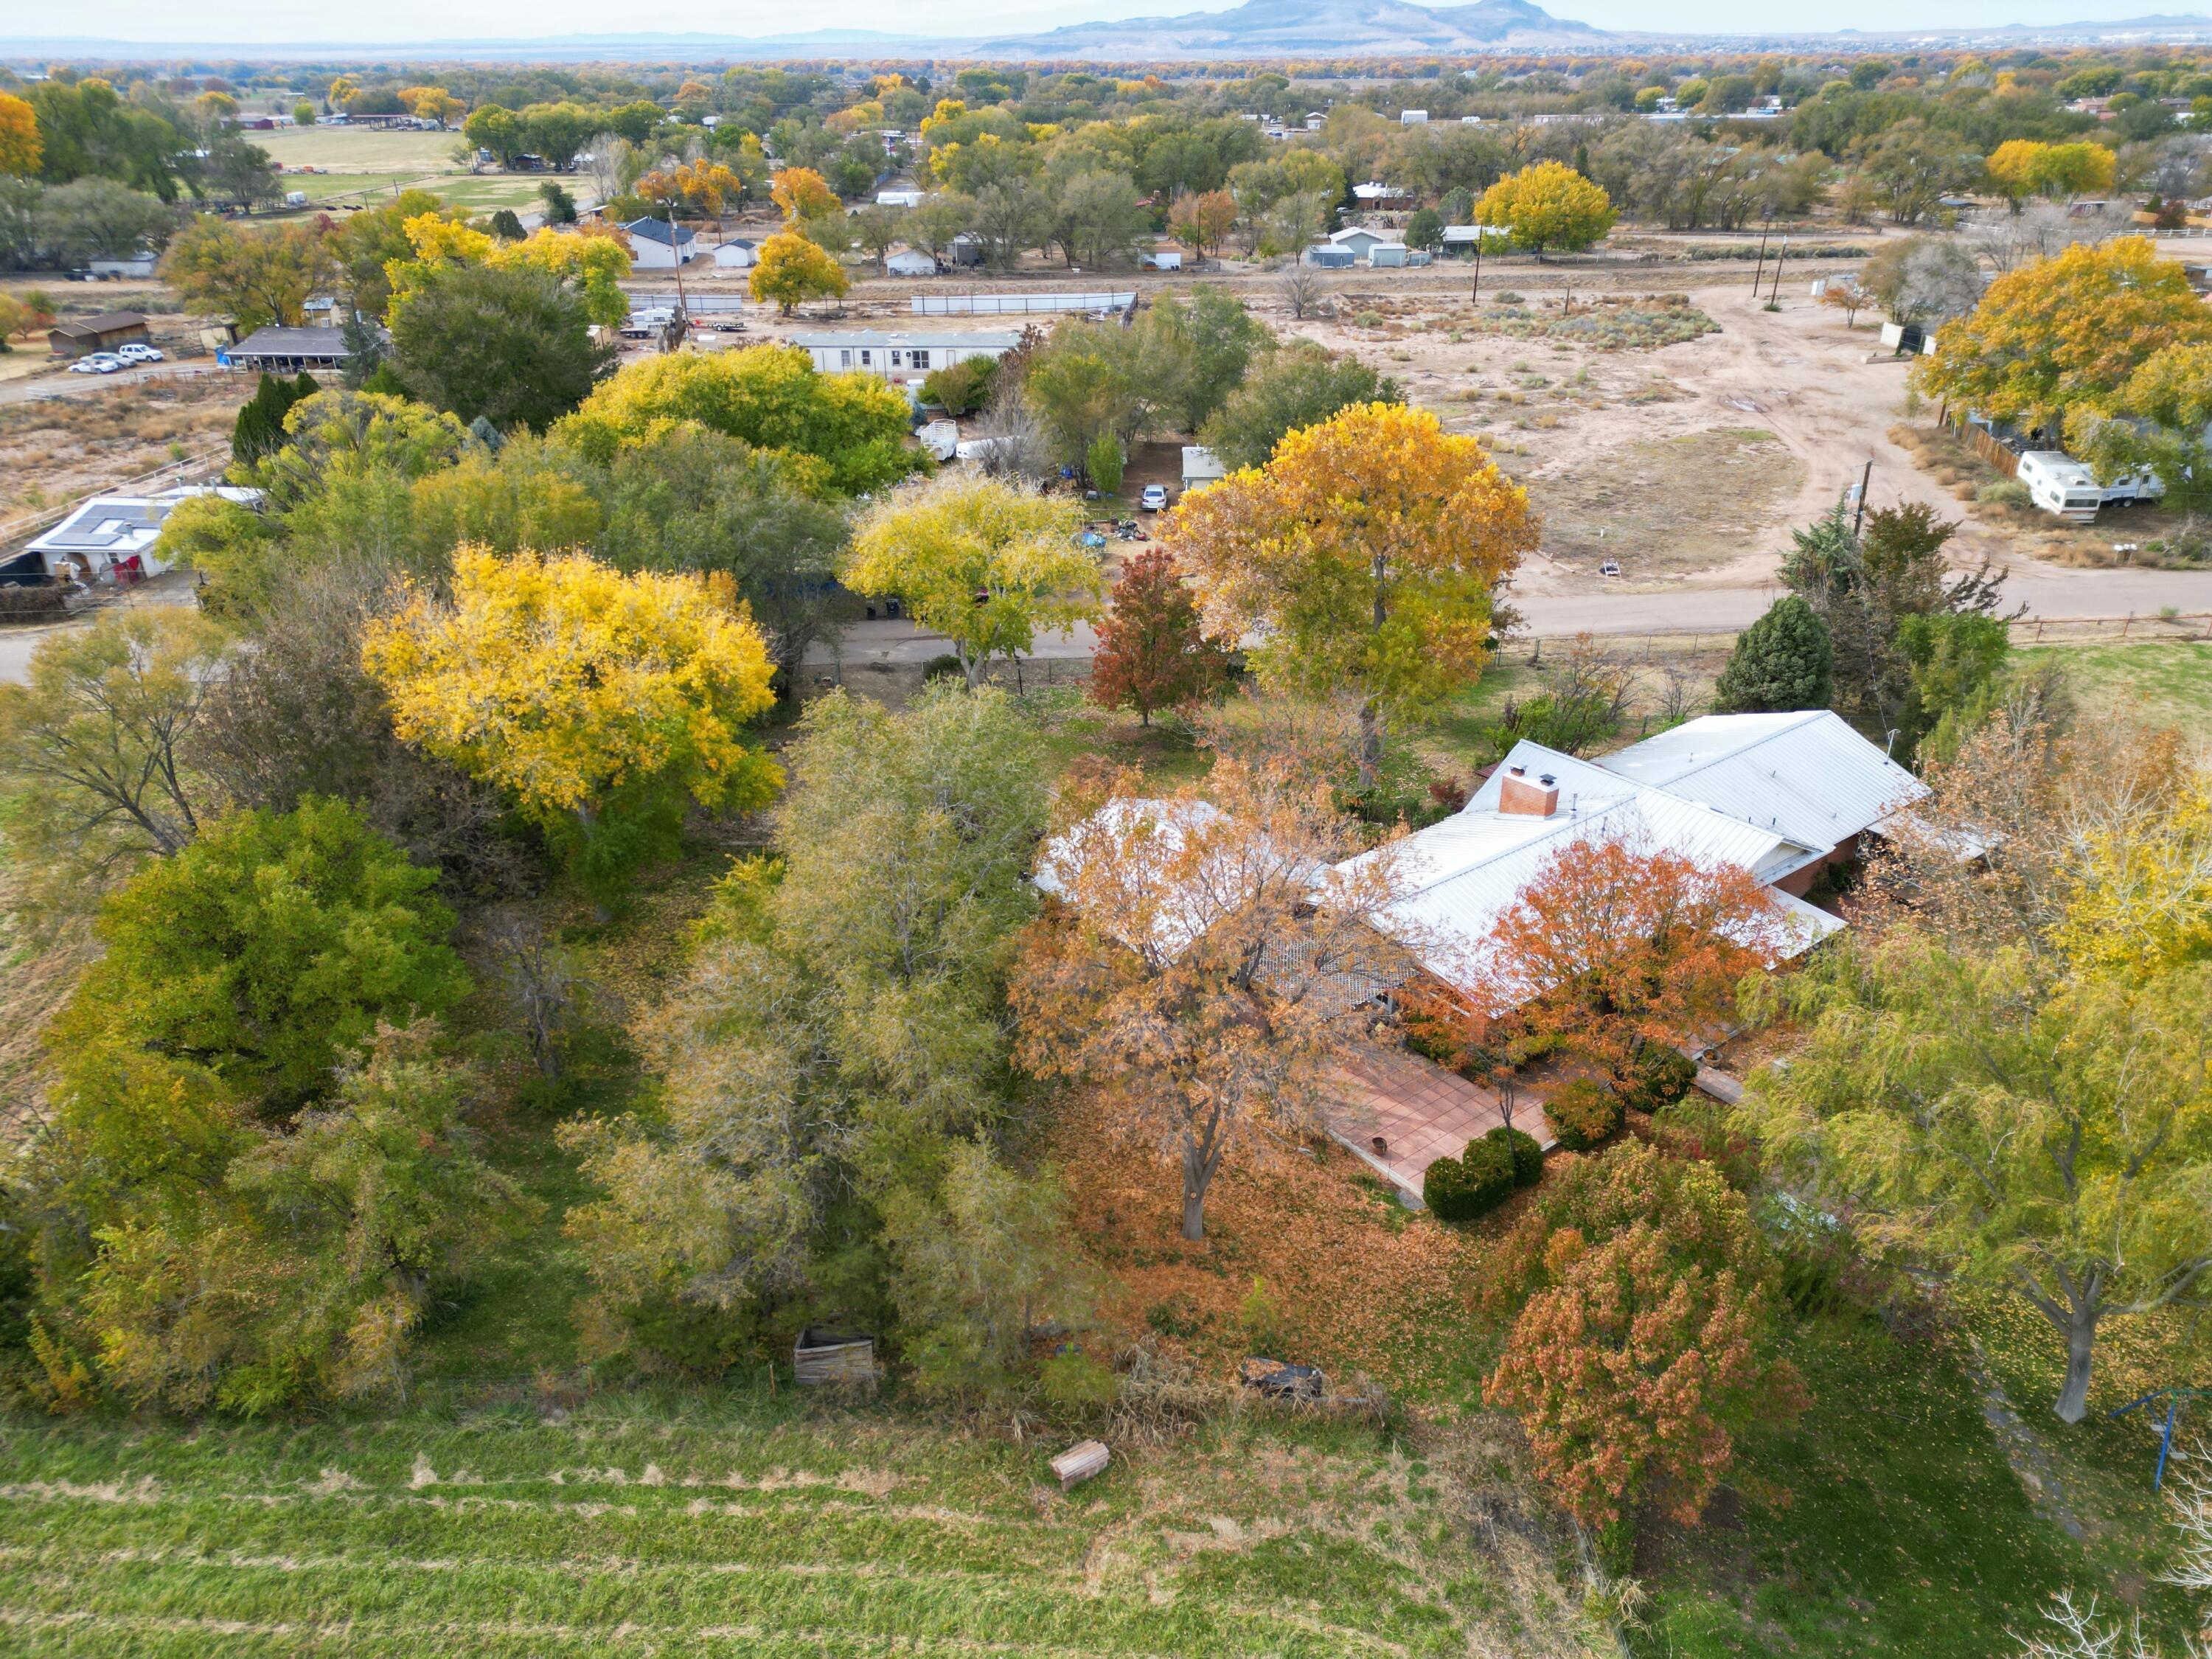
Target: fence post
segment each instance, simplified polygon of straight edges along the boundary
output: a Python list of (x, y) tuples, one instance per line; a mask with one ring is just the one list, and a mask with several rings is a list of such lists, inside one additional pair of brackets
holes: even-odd
[(2126, 638), (2131, 628), (2133, 618), (2133, 614), (2131, 611), (2124, 622), (2122, 637)]
[(2044, 619), (2038, 617), (2036, 626), (2036, 641), (2039, 642), (2043, 639), (2044, 630)]

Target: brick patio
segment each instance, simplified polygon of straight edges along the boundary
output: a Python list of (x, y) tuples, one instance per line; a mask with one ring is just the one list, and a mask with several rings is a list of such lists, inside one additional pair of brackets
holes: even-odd
[[(1338, 1091), (1327, 1110), (1328, 1126), (1331, 1135), (1418, 1204), (1425, 1170), (1438, 1157), (1459, 1157), (1469, 1142), (1505, 1122), (1494, 1094), (1407, 1049), (1383, 1049), (1364, 1053), (1340, 1069)], [(1547, 1152), (1557, 1140), (1536, 1097), (1525, 1088), (1517, 1092), (1514, 1126), (1534, 1136)], [(1379, 1152), (1373, 1143), (1378, 1136), (1384, 1145)]]

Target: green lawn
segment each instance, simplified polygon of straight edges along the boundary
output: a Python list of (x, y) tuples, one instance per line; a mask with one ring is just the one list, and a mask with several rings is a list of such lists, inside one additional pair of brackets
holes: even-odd
[(2030, 647), (2017, 653), (2024, 662), (2050, 659), (2063, 664), (2086, 713), (2099, 716), (2117, 716), (2142, 725), (2200, 729), (2212, 716), (2212, 642), (2190, 641), (2128, 642), (2096, 645)]
[[(1657, 1607), (1642, 1652), (1674, 1656), (1894, 1655), (1902, 1659), (1985, 1659), (2011, 1650), (2008, 1631), (2029, 1628), (2051, 1594), (2067, 1588), (2099, 1592), (2110, 1604), (2116, 1583), (2130, 1583), (2151, 1628), (2178, 1637), (2185, 1611), (2175, 1594), (2148, 1582), (2146, 1552), (2163, 1552), (2140, 1431), (2098, 1422), (2066, 1430), (2039, 1396), (2014, 1400), (2054, 1463), (2087, 1540), (2077, 1542), (2051, 1517), (2037, 1512), (1983, 1418), (1979, 1393), (1950, 1342), (1923, 1338), (1901, 1342), (1873, 1319), (1809, 1322), (1792, 1346), (1815, 1403), (1794, 1427), (1758, 1434), (1747, 1444), (1740, 1483), (1753, 1496), (1734, 1522), (1671, 1539), (1672, 1559), (1656, 1574)], [(2075, 1474), (2101, 1464), (2118, 1474), (2089, 1486)]]

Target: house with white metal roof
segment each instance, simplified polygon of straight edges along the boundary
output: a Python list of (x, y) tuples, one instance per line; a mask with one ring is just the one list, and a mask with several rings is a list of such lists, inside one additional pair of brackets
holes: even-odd
[(1481, 981), (1489, 941), (1522, 891), (1555, 860), (1580, 844), (1619, 840), (1686, 858), (1705, 868), (1729, 866), (1748, 872), (1768, 887), (1795, 930), (1801, 951), (1843, 927), (1840, 918), (1803, 902), (1825, 867), (1855, 858), (1863, 840), (1927, 793), (1923, 786), (1829, 710), (1703, 717), (1609, 756), (1585, 761), (1529, 741), (1518, 743), (1461, 811), (1395, 844), (1391, 854), (1408, 892), (1383, 921), (1439, 980), (1466, 988)]

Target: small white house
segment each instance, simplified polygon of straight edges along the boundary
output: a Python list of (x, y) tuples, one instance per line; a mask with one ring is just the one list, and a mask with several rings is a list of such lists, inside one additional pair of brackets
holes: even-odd
[(733, 239), (717, 245), (713, 250), (714, 262), (719, 269), (741, 270), (751, 268), (757, 262), (757, 249), (755, 243), (749, 240)]
[(1018, 345), (1020, 335), (1012, 332), (896, 332), (867, 330), (794, 333), (789, 342), (811, 353), (816, 370), (824, 373), (859, 372), (916, 380), (927, 374), (972, 358), (985, 357), (994, 361)]
[(1398, 187), (1378, 181), (1370, 181), (1352, 186), (1353, 197), (1361, 204), (1371, 206), (1382, 206), (1407, 200), (1407, 193)]
[(1401, 114), (1401, 124), (1407, 126), (1425, 125), (1430, 121), (1428, 111), (1421, 109), (1403, 109)]
[(81, 505), (59, 524), (27, 544), (25, 552), (39, 556), (47, 576), (88, 585), (124, 586), (162, 574), (171, 567), (154, 552), (165, 519), (180, 501), (209, 493), (249, 506), (258, 506), (263, 497), (259, 490), (225, 486), (179, 487), (152, 496), (98, 496)]
[(678, 225), (672, 233), (665, 219), (641, 218), (620, 225), (630, 240), (630, 258), (633, 270), (658, 269), (672, 270), (694, 258), (697, 236), (690, 228)]
[(1510, 240), (1510, 228), (1500, 226), (1454, 225), (1444, 227), (1442, 232), (1443, 248), (1445, 252), (1456, 257), (1471, 258), (1478, 246), (1487, 247), (1494, 244), (1501, 245)]
[(916, 188), (896, 188), (878, 191), (876, 197), (877, 205), (910, 209), (919, 207), (926, 193)]
[(1146, 268), (1162, 270), (1181, 270), (1183, 267), (1183, 252), (1179, 248), (1159, 248), (1143, 252), (1139, 256), (1139, 264)]
[(938, 270), (937, 260), (929, 254), (909, 246), (891, 251), (885, 258), (884, 268), (888, 275), (908, 277), (926, 277), (936, 276)]
[(1182, 447), (1182, 488), (1184, 494), (1218, 481), (1226, 477), (1227, 469), (1210, 447), (1193, 445)]
[(96, 278), (150, 278), (155, 275), (159, 256), (152, 251), (142, 248), (124, 258), (95, 258), (88, 261), (87, 270)]
[(1402, 241), (1386, 241), (1376, 244), (1369, 252), (1368, 263), (1371, 268), (1401, 268), (1427, 265), (1431, 258), (1426, 250), (1411, 248)]

